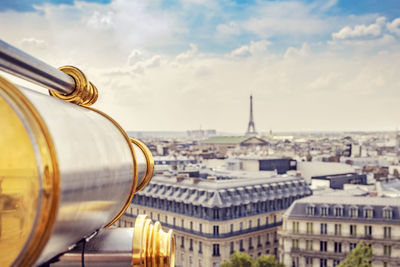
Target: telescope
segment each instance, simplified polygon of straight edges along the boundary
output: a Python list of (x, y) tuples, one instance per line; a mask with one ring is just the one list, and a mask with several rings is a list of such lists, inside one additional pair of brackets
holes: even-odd
[(0, 76), (0, 266), (174, 266), (174, 239), (172, 231), (164, 232), (159, 222), (154, 223), (145, 215), (138, 215), (133, 228), (117, 228), (113, 226), (129, 206), (135, 193), (144, 188), (153, 177), (154, 161), (150, 151), (141, 141), (130, 138), (118, 123), (105, 113), (90, 106), (97, 101), (98, 90), (77, 67), (65, 66), (56, 69), (12, 46), (0, 40), (0, 69), (13, 75), (39, 85), (50, 94), (35, 91), (15, 84)]

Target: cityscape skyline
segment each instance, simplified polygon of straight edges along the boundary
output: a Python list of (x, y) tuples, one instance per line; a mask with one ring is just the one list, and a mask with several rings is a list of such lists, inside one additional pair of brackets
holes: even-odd
[(230, 1), (216, 3), (204, 0), (190, 1), (90, 1), (36, 1), (35, 4), (4, 1), (0, 7), (0, 27), (3, 39), (54, 66), (72, 64), (84, 70), (100, 91), (100, 98), (95, 107), (105, 111), (129, 131), (181, 131), (197, 129), (216, 129), (223, 132), (245, 132), (248, 119), (248, 95), (254, 95), (254, 118), (259, 132), (312, 131), (395, 131), (399, 126), (400, 106), (396, 103), (400, 96), (399, 86), (400, 35), (399, 5), (394, 1), (363, 1), (362, 5), (345, 1), (249, 1)]

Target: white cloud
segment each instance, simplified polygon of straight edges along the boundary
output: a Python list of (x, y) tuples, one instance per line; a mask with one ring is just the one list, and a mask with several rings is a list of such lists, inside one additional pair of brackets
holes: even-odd
[(240, 47), (236, 49), (231, 52), (230, 56), (235, 57), (243, 58), (246, 57), (255, 56), (264, 54), (267, 50), (267, 46), (271, 44), (272, 43), (266, 40), (256, 41), (251, 41), (249, 45), (245, 45)]
[(353, 28), (347, 26), (343, 28), (338, 32), (332, 34), (332, 38), (335, 40), (360, 39), (358, 38), (374, 38), (379, 37), (382, 33), (382, 29), (385, 24), (386, 18), (384, 17), (379, 17), (376, 19), (376, 23), (371, 24), (367, 26), (368, 25), (357, 25)]
[(235, 35), (239, 35), (240, 34), (240, 30), (238, 24), (232, 21), (227, 24), (219, 24), (216, 29), (218, 34), (225, 36)]
[(43, 49), (47, 48), (47, 44), (44, 40), (40, 40), (35, 38), (25, 38), (20, 41), (21, 46), (26, 49), (32, 48)]
[(300, 57), (304, 57), (307, 56), (310, 52), (310, 48), (308, 43), (303, 43), (302, 47), (300, 49), (293, 47), (289, 47), (286, 51), (283, 58), (288, 59)]
[(191, 59), (196, 55), (198, 51), (198, 46), (192, 43), (188, 45), (190, 46), (190, 48), (189, 50), (182, 53), (177, 56), (176, 57), (176, 61), (182, 63), (188, 62)]
[(133, 65), (142, 60), (142, 52), (139, 50), (135, 49), (129, 54), (128, 59), (128, 65)]
[(400, 35), (400, 18), (398, 18), (394, 19), (392, 22), (388, 22), (387, 24), (387, 27), (390, 32), (395, 33), (398, 35)]
[(94, 11), (92, 15), (88, 18), (86, 23), (87, 23), (88, 26), (97, 29), (105, 29), (109, 28), (113, 26), (113, 18), (112, 20), (113, 13), (109, 11), (104, 14), (99, 13), (101, 12), (95, 11)]

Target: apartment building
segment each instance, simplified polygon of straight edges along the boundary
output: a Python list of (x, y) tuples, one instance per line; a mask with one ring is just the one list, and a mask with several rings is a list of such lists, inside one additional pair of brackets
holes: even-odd
[(302, 178), (296, 177), (283, 177), (279, 176), (265, 179), (261, 178), (255, 178), (224, 180), (209, 180), (197, 178), (191, 178), (155, 176), (148, 186), (136, 194), (131, 206), (116, 225), (123, 227), (129, 227), (134, 225), (135, 217), (139, 214), (146, 214), (162, 223), (163, 228), (174, 230), (176, 245), (176, 266), (204, 267), (219, 266), (224, 260), (228, 260), (233, 251), (240, 251), (248, 253), (255, 258), (264, 254), (274, 254), (278, 256), (279, 237), (277, 233), (282, 224), (282, 214), (294, 200), (310, 195), (311, 191)]
[(364, 242), (372, 247), (373, 255), (371, 259), (373, 266), (379, 267), (400, 266), (400, 200), (391, 198), (340, 196), (311, 196), (295, 201), (292, 205), (283, 215), (283, 227), (280, 233), (280, 252), (281, 261), (287, 266), (293, 266), (334, 267), (344, 260), (347, 254), (356, 247), (359, 242)]

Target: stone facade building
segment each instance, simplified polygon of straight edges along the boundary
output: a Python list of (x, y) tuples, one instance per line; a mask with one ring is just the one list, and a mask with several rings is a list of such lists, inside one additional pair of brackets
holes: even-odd
[(371, 245), (373, 253), (371, 261), (374, 266), (379, 267), (400, 266), (400, 200), (391, 198), (343, 196), (339, 197), (325, 196), (312, 196), (295, 201), (292, 205), (283, 215), (283, 227), (280, 233), (280, 259), (287, 266), (301, 266), (328, 267), (337, 266), (356, 245), (361, 241)]
[(197, 178), (190, 178), (157, 176), (152, 179), (149, 185), (135, 195), (132, 205), (118, 222), (118, 226), (133, 227), (135, 218), (139, 214), (146, 214), (162, 223), (163, 228), (174, 230), (176, 243), (176, 266), (200, 267), (219, 266), (224, 260), (228, 260), (233, 251), (241, 251), (249, 253), (254, 258), (264, 254), (274, 254), (278, 256), (278, 237), (277, 232), (280, 228), (282, 223), (282, 213), (297, 199), (310, 195), (311, 191), (302, 178), (296, 177), (281, 177), (222, 180), (209, 180)]

